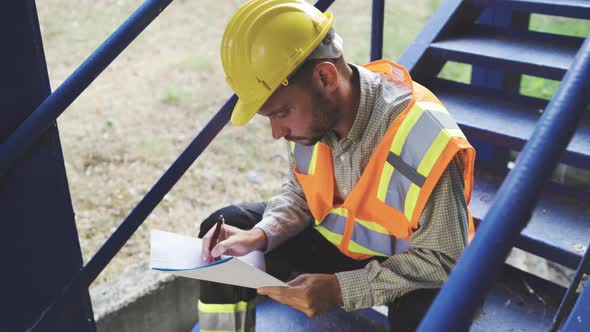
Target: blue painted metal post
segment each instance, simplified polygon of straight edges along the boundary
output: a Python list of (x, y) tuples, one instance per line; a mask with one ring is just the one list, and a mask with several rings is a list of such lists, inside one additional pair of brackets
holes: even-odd
[(326, 11), (328, 8), (335, 0), (319, 0), (313, 5), (317, 8), (322, 11)]
[[(35, 145), (26, 150), (0, 180), (0, 260), (2, 264), (2, 272), (0, 276), (0, 331), (24, 331), (30, 322), (51, 300), (81, 267), (83, 263), (68, 186), (56, 121), (49, 121), (45, 133), (39, 137)], [(50, 93), (50, 88), (38, 18), (34, 0), (8, 0), (0, 4), (0, 39), (2, 43), (0, 55), (0, 145), (17, 127)], [(95, 326), (87, 288), (81, 289), (64, 306), (63, 313), (48, 318), (40, 328), (44, 331), (95, 331)]]
[(545, 182), (540, 179), (547, 179), (559, 161), (560, 157), (570, 140), (590, 100), (590, 37), (587, 37), (558, 90), (541, 117), (535, 130), (520, 155), (515, 167), (501, 186), (489, 211), (480, 226), (471, 244), (466, 249), (460, 260), (419, 327), (419, 331), (466, 331), (478, 305), (491, 285), (494, 277), (501, 268), (520, 231), (526, 226)]
[(576, 331), (583, 332), (588, 330), (590, 319), (590, 283), (587, 283), (583, 291), (579, 296), (577, 301), (568, 319), (564, 325), (562, 331), (567, 331), (571, 332)]
[[(575, 299), (575, 295), (577, 291), (580, 282), (585, 271), (587, 271), (588, 264), (590, 263), (590, 245), (589, 245), (582, 259), (579, 264), (575, 274), (565, 295), (562, 300), (558, 309), (553, 319), (553, 325), (550, 331), (553, 332), (558, 331), (563, 320), (570, 309), (572, 304)], [(587, 318), (590, 318), (590, 311), (586, 311)], [(590, 292), (586, 296), (590, 297)], [(590, 298), (586, 300), (590, 302)], [(570, 331), (570, 329), (566, 329), (566, 331)]]
[(373, 0), (372, 9), (372, 19), (371, 42), (371, 49), (370, 60), (373, 61), (377, 60), (382, 59), (383, 40), (384, 18), (384, 12), (385, 0)]
[(146, 0), (100, 47), (92, 53), (89, 58), (48, 97), (37, 108), (0, 146), (0, 175), (5, 174), (12, 164), (57, 118), (133, 40), (170, 4), (173, 0)]

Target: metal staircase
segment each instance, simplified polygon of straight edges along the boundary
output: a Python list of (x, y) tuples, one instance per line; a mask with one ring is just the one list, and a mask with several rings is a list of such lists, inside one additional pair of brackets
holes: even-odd
[[(577, 296), (575, 291), (583, 272), (589, 272), (590, 212), (590, 190), (552, 182), (541, 188), (562, 151), (560, 162), (590, 171), (590, 113), (587, 108), (590, 97), (590, 36), (585, 39), (528, 31), (530, 13), (561, 16), (590, 20), (590, 0), (445, 0), (400, 60), (416, 81), (432, 89), (446, 105), (478, 151), (476, 178), (471, 207), (474, 217), (481, 222), (479, 230), (420, 327), (420, 331), (479, 331), (517, 330), (538, 331), (559, 328), (563, 319), (562, 331), (590, 331), (590, 286)], [(31, 330), (96, 331), (87, 290), (91, 283), (227, 122), (237, 97), (233, 95), (168, 169), (86, 265), (82, 262), (55, 121), (68, 106), (172, 0), (146, 0), (130, 18), (120, 27), (54, 92), (50, 92), (34, 1), (12, 0), (0, 14), (0, 24), (6, 24), (6, 51), (1, 54), (4, 110), (0, 126), (0, 216), (10, 221), (4, 223), (5, 264), (27, 276), (36, 276), (39, 268), (45, 272), (43, 278), (22, 277), (10, 272), (3, 281), (4, 303), (17, 308), (3, 322), (3, 330)], [(569, 290), (502, 263), (511, 245), (577, 270)], [(373, 311), (359, 311), (354, 317), (337, 310), (323, 320), (310, 320), (294, 311), (289, 327), (305, 330), (369, 330), (386, 329), (387, 321)], [(520, 95), (519, 90), (521, 74), (563, 81), (552, 101)], [(373, 0), (372, 60), (381, 57), (384, 0)], [(438, 74), (448, 60), (473, 66), (469, 84), (440, 79)], [(497, 274), (481, 313), (475, 320), (471, 320), (477, 302)], [(278, 307), (271, 304), (259, 306), (272, 320)], [(513, 171), (508, 168), (511, 155), (523, 149)], [(335, 0), (318, 0), (316, 6), (324, 11)], [(524, 207), (513, 206), (516, 198), (523, 198)], [(546, 153), (548, 158), (532, 158)], [(585, 111), (579, 122), (577, 114)], [(519, 175), (530, 171), (528, 178)], [(539, 188), (539, 195), (530, 192)], [(572, 135), (569, 145), (564, 141)], [(539, 160), (548, 164), (533, 164)]]
[[(441, 99), (468, 137), (478, 148), (478, 164), (471, 207), (474, 218), (481, 221), (488, 212), (500, 185), (509, 171), (508, 163), (511, 152), (521, 150), (534, 131), (539, 119), (549, 102), (545, 100), (521, 95), (519, 91), (521, 74), (562, 81), (585, 39), (527, 30), (531, 13), (590, 19), (590, 1), (563, 0), (559, 1), (537, 0), (475, 1), (450, 0), (443, 2), (421, 33), (400, 59), (400, 64), (406, 66), (415, 80), (428, 87)], [(526, 227), (517, 238), (515, 246), (531, 253), (574, 269), (579, 265), (590, 241), (590, 191), (553, 182), (546, 185)], [(552, 325), (552, 318), (566, 289), (511, 268), (507, 267), (487, 297), (483, 312), (471, 327), (472, 331), (483, 331), (524, 328), (528, 330), (548, 330)], [(590, 112), (586, 111), (561, 159), (562, 163), (590, 171)], [(472, 76), (469, 84), (440, 79), (438, 74), (447, 60), (472, 65)]]

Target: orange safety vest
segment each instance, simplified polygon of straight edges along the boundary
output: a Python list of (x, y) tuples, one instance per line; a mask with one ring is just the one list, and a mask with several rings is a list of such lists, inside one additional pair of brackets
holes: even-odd
[[(473, 174), (475, 151), (441, 102), (429, 90), (413, 81), (406, 69), (387, 60), (379, 60), (363, 66), (372, 71), (382, 73), (394, 80), (402, 80), (412, 88), (412, 102), (391, 124), (370, 159), (358, 182), (342, 204), (334, 204), (334, 173), (331, 152), (328, 146), (319, 142), (312, 146), (292, 143), (291, 147), (295, 162), (295, 173), (304, 191), (309, 208), (315, 220), (315, 228), (343, 253), (354, 259), (364, 259), (374, 256), (389, 256), (407, 250), (412, 232), (418, 228), (418, 221), (433, 189), (449, 163), (457, 153), (463, 152), (464, 196), (469, 204), (473, 187)], [(468, 209), (470, 239), (474, 232), (473, 220)]]

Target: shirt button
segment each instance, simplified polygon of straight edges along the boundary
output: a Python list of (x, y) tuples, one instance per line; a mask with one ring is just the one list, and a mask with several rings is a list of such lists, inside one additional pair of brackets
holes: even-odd
[(343, 155), (340, 155), (339, 159), (341, 160), (339, 161), (344, 161), (346, 158), (345, 154), (341, 154)]

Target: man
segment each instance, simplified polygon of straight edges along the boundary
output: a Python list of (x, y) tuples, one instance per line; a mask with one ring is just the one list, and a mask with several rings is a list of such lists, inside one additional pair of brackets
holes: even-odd
[[(291, 287), (263, 287), (257, 291), (312, 316), (339, 305), (349, 310), (385, 304), (389, 306), (390, 325), (393, 331), (411, 331), (415, 329), (473, 233), (473, 223), (467, 207), (472, 188), (474, 151), (444, 107), (432, 93), (412, 80), (405, 69), (386, 60), (378, 61), (362, 67), (348, 64), (342, 54), (342, 41), (332, 28), (334, 17), (301, 0), (252, 0), (242, 6), (231, 19), (223, 36), (221, 57), (228, 82), (240, 98), (232, 113), (232, 124), (243, 125), (257, 113), (269, 119), (273, 138), (289, 140), (291, 172), (282, 192), (265, 203), (230, 206), (213, 213), (201, 226), (204, 259), (211, 260), (223, 254), (240, 256), (255, 250), (265, 251), (271, 270), (302, 273), (287, 283)], [(208, 330), (252, 330), (254, 325), (256, 291), (247, 289), (203, 282), (199, 304), (201, 328)], [(221, 230), (221, 241), (209, 251), (213, 225), (221, 213), (227, 222)]]

